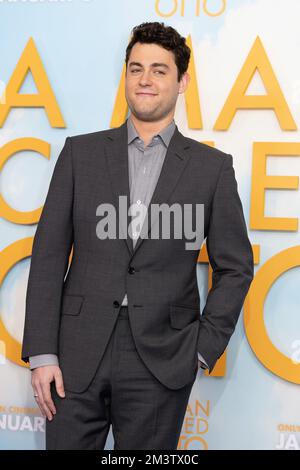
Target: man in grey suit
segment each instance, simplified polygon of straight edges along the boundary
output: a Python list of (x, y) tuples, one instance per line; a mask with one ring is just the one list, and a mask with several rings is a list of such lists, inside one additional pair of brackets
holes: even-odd
[[(67, 138), (56, 164), (34, 240), (26, 299), (26, 313), (22, 352), (22, 359), (31, 365), (32, 383), (37, 403), (46, 419), (46, 449), (103, 449), (111, 423), (116, 449), (176, 449), (189, 397), (199, 367), (208, 368), (210, 374), (225, 349), (233, 332), (253, 277), (253, 257), (235, 177), (232, 156), (182, 135), (173, 120), (178, 95), (186, 90), (190, 78), (187, 71), (191, 51), (176, 30), (154, 21), (135, 27), (126, 51), (126, 97), (131, 113), (125, 123), (117, 128)], [(213, 273), (213, 283), (201, 316), (196, 269), (200, 246), (195, 249), (186, 249), (187, 237), (150, 237), (157, 221), (147, 210), (144, 226), (131, 224), (132, 206), (149, 208), (156, 204), (203, 206), (204, 219), (202, 228)], [(119, 229), (117, 236), (102, 237), (103, 208), (118, 208), (114, 221)], [(176, 224), (169, 219), (171, 230)], [(125, 211), (121, 214), (120, 201)]]

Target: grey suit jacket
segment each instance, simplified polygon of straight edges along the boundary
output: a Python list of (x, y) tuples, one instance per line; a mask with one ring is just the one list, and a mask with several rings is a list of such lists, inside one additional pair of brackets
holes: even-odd
[[(213, 283), (201, 316), (196, 271), (199, 250), (185, 250), (186, 238), (151, 239), (151, 227), (155, 222), (149, 218), (148, 239), (140, 237), (133, 250), (132, 238), (98, 239), (95, 228), (100, 219), (95, 210), (100, 203), (110, 203), (117, 209), (120, 195), (127, 196), (127, 209), (130, 203), (128, 173), (127, 127), (125, 122), (121, 127), (78, 136), (68, 137), (56, 163), (43, 210), (34, 239), (26, 299), (26, 312), (22, 351), (22, 360), (28, 362), (29, 356), (49, 353), (58, 355), (66, 390), (81, 392), (87, 389), (95, 374), (115, 324), (122, 300), (127, 291), (130, 323), (138, 352), (150, 370), (167, 388), (178, 389), (195, 379), (198, 361), (197, 351), (205, 357), (211, 373), (218, 359), (224, 351), (234, 330), (253, 276), (253, 257), (235, 177), (232, 156), (182, 135), (177, 126), (170, 142), (159, 179), (150, 204), (204, 204), (204, 230), (209, 258), (213, 271)], [(122, 227), (122, 234), (127, 233), (129, 215)], [(73, 246), (72, 261), (68, 271), (69, 256)], [(117, 210), (117, 228), (119, 225), (119, 214)]]

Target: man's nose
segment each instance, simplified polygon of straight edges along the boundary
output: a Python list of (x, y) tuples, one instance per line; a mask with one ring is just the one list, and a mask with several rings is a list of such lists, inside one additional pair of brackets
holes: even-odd
[(144, 86), (149, 84), (150, 86), (152, 82), (151, 79), (151, 72), (149, 71), (144, 71), (141, 75), (139, 80), (140, 84)]

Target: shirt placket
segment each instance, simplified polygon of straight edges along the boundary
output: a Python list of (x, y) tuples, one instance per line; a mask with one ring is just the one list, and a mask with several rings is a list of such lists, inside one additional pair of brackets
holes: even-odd
[[(140, 158), (140, 163), (138, 166), (136, 178), (135, 177), (136, 184), (133, 184), (132, 203), (140, 205), (143, 204), (147, 209), (148, 204), (150, 185), (150, 181), (151, 173), (153, 162), (153, 147), (152, 142), (145, 149), (142, 142), (138, 140), (138, 145), (139, 153), (136, 158)], [(133, 234), (133, 240), (134, 246), (140, 234), (144, 221), (147, 212), (145, 211), (142, 216), (140, 224), (138, 225), (138, 229)]]

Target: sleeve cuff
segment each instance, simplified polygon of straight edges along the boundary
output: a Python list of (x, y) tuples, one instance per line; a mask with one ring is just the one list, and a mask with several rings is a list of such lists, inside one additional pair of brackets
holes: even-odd
[(58, 365), (58, 357), (54, 354), (42, 354), (40, 355), (30, 356), (29, 358), (30, 366), (30, 370), (32, 370), (38, 367), (49, 365)]
[(198, 351), (198, 358), (201, 363), (201, 366), (199, 366), (203, 369), (208, 369), (208, 365), (201, 354)]

